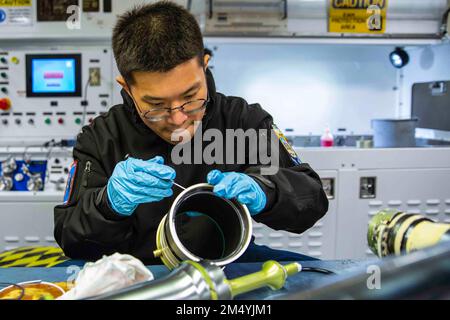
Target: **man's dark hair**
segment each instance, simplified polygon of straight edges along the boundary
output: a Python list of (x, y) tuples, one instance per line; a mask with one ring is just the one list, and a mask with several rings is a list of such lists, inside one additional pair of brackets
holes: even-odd
[(204, 45), (199, 25), (192, 14), (181, 6), (168, 1), (161, 1), (156, 3), (138, 6), (120, 16), (113, 30), (112, 45), (114, 54), (118, 69), (128, 84), (134, 84), (132, 71), (166, 72), (183, 63), (197, 56), (201, 65), (203, 66)]

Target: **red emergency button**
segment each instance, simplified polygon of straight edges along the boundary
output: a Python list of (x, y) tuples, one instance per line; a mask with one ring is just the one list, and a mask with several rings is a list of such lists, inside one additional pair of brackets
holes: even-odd
[(64, 119), (63, 118), (59, 118), (58, 121), (58, 123), (62, 125), (64, 123)]
[(6, 111), (10, 109), (11, 107), (11, 102), (9, 98), (1, 98), (0, 101), (0, 110)]

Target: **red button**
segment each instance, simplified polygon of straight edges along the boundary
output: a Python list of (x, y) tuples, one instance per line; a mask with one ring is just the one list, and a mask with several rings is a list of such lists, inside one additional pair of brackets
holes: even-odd
[(10, 99), (6, 98), (2, 98), (1, 100), (0, 98), (0, 110), (6, 111), (10, 109), (11, 107), (11, 103)]
[(59, 118), (58, 121), (59, 124), (63, 124), (64, 123), (64, 119), (63, 118)]

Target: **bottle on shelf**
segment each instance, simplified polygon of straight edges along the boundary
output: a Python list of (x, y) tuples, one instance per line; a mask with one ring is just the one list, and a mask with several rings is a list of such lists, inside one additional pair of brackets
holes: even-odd
[(323, 147), (332, 147), (334, 144), (334, 139), (332, 134), (331, 133), (330, 129), (327, 127), (325, 130), (324, 134), (322, 135), (320, 140), (322, 148)]

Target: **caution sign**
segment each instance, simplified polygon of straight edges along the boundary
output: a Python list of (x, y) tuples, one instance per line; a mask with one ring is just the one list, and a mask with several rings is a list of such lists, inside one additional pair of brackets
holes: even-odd
[(0, 26), (28, 26), (32, 25), (32, 0), (0, 0)]
[(32, 0), (0, 0), (0, 6), (5, 7), (12, 7), (27, 6), (31, 6), (32, 4)]
[(386, 27), (386, 15), (388, 4), (388, 0), (330, 0), (329, 9), (329, 17), (328, 26), (329, 32), (344, 33), (378, 34), (385, 33)]

